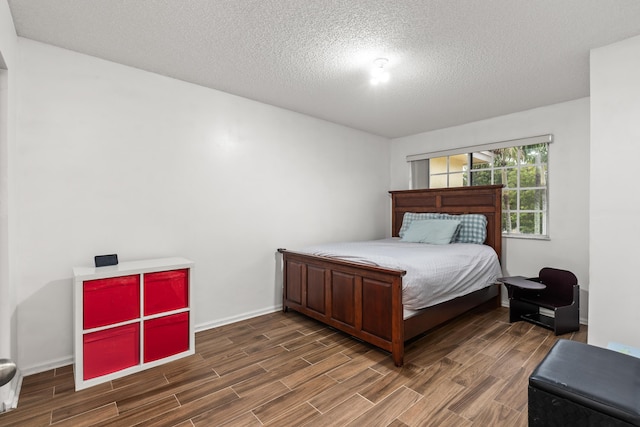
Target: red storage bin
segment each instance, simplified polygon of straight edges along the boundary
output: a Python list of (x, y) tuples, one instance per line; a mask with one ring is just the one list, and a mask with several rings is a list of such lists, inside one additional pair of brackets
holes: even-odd
[(150, 315), (188, 307), (188, 270), (185, 269), (144, 274), (144, 315)]
[(166, 357), (189, 350), (189, 313), (186, 312), (144, 321), (144, 363), (148, 362)]
[(131, 275), (119, 277), (85, 281), (83, 283), (83, 314), (84, 330), (134, 319), (140, 317), (140, 275)]
[(129, 324), (118, 327), (87, 334), (83, 335), (83, 376), (84, 380), (94, 378), (121, 370), (139, 364), (140, 360), (140, 352), (139, 323)]

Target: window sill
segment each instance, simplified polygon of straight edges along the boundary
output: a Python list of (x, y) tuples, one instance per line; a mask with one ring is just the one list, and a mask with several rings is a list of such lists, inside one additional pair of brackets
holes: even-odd
[(551, 240), (549, 236), (535, 235), (526, 235), (506, 234), (502, 234), (502, 237), (505, 238), (513, 239), (532, 240), (549, 241)]

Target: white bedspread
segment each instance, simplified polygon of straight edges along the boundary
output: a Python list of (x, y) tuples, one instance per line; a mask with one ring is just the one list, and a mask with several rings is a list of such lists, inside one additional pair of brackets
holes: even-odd
[(399, 238), (391, 238), (382, 240), (359, 242), (347, 242), (317, 245), (305, 248), (299, 251), (311, 254), (336, 258), (388, 268), (405, 270), (406, 274), (403, 279), (403, 304), (405, 309), (416, 310), (431, 306), (483, 288), (495, 282), (503, 274), (494, 249), (486, 245), (456, 243), (447, 245), (435, 245), (416, 243), (401, 242)]

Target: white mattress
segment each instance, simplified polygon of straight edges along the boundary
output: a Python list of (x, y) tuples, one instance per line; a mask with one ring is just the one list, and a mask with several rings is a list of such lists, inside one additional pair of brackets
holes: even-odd
[(394, 269), (405, 270), (406, 274), (403, 278), (403, 303), (405, 311), (405, 318), (411, 316), (411, 310), (417, 310), (441, 303), (483, 288), (493, 283), (503, 274), (494, 249), (486, 245), (456, 243), (447, 245), (436, 245), (402, 242), (398, 237), (380, 240), (359, 242), (347, 242), (317, 245), (305, 248), (299, 251), (305, 253), (336, 258)]

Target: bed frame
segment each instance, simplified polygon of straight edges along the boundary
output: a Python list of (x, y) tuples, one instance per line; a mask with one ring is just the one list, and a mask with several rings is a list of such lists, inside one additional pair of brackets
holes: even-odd
[[(417, 336), (469, 310), (485, 303), (499, 305), (500, 291), (499, 285), (492, 285), (470, 294), (421, 310), (418, 314), (403, 320), (402, 281), (405, 271), (389, 269), (331, 258), (300, 253), (278, 248), (283, 257), (283, 311), (294, 310), (387, 351), (391, 352), (395, 366), (402, 366), (403, 362), (405, 341)], [(494, 248), (500, 261), (501, 257), (501, 185), (424, 190), (391, 191), (392, 203), (392, 236), (398, 236), (405, 212), (438, 212), (456, 214), (478, 213), (486, 215), (488, 222), (486, 244)]]

